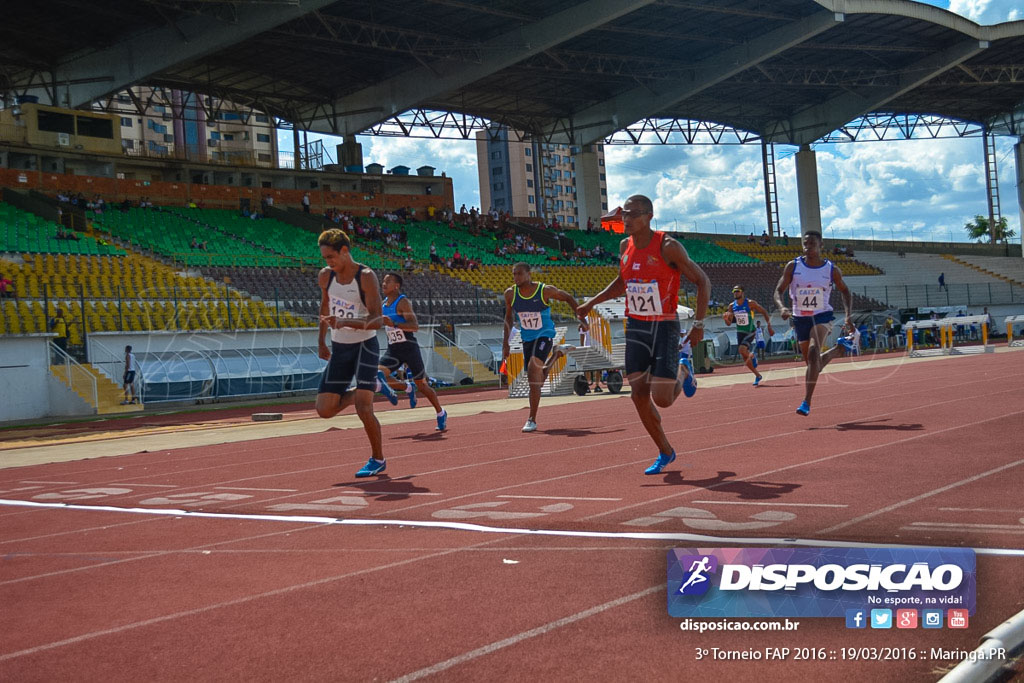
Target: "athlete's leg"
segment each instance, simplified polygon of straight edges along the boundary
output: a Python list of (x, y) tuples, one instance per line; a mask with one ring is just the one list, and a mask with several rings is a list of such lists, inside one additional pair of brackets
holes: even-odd
[[(648, 381), (651, 400), (656, 407), (666, 408), (672, 405), (682, 390), (682, 383), (675, 378), (666, 378), (650, 376)], [(686, 372), (686, 370), (681, 370), (681, 372)]]
[(382, 449), (382, 437), (380, 424), (373, 411), (373, 400), (374, 392), (363, 389), (358, 389), (346, 393), (354, 395), (353, 401), (358, 415), (368, 436), (371, 448), (371, 456), (378, 460), (384, 460)]
[(316, 400), (316, 411), (320, 418), (331, 418), (338, 414), (347, 407), (353, 404), (354, 400), (354, 390), (350, 390), (341, 395), (331, 392), (318, 393)]
[(529, 420), (535, 422), (536, 420), (541, 394), (541, 388), (547, 376), (547, 372), (544, 369), (542, 361), (536, 357), (531, 357), (527, 369), (527, 374), (529, 385), (529, 410), (530, 408)]
[(745, 365), (755, 376), (760, 377), (760, 373), (756, 369), (755, 364), (755, 356), (751, 353), (747, 344), (741, 344), (739, 347), (739, 351)]
[[(811, 329), (811, 333), (806, 354), (807, 360), (807, 369), (805, 373), (805, 401), (809, 406), (819, 376), (823, 368), (835, 355), (836, 347), (824, 353), (821, 350), (825, 343), (831, 327), (831, 324), (818, 324)], [(837, 347), (842, 352), (841, 347)]]
[(379, 370), (383, 373), (389, 387), (396, 391), (405, 391), (407, 387), (406, 383), (403, 382), (391, 374), (391, 370), (385, 366), (379, 366)]
[(419, 392), (424, 395), (435, 409), (437, 413), (441, 413), (443, 410), (436, 393), (429, 384), (426, 378), (415, 379), (415, 384)]
[(644, 427), (661, 452), (667, 454), (674, 451), (663, 430), (660, 416), (652, 400), (650, 378), (649, 372), (629, 374), (627, 378), (630, 385), (631, 398)]

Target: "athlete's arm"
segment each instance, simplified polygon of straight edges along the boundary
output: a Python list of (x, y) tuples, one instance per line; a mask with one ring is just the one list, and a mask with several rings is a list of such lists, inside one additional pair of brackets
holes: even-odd
[[(577, 317), (579, 317), (579, 304), (572, 295), (551, 285), (544, 285), (543, 298), (549, 300), (558, 300), (568, 303)], [(586, 320), (586, 315), (581, 320), (581, 327), (584, 331), (590, 328)]]
[(851, 314), (853, 307), (852, 293), (849, 289), (844, 280), (841, 272), (838, 266), (833, 265), (832, 276), (833, 283), (836, 289), (840, 292), (845, 312), (845, 324), (852, 326)]
[(396, 324), (392, 320), (392, 325), (396, 328), (411, 332), (417, 332), (419, 329), (418, 321), (408, 298), (406, 297), (400, 300), (396, 307), (396, 312), (405, 318), (405, 322)]
[[(625, 282), (622, 280), (621, 271), (612, 282), (596, 295), (581, 305), (577, 307), (577, 316), (581, 321), (585, 320), (588, 315), (595, 305), (625, 295), (626, 291)], [(627, 247), (628, 239), (623, 239), (620, 243), (620, 260)]]
[(791, 315), (790, 309), (785, 306), (784, 299), (784, 294), (789, 288), (792, 282), (795, 262), (791, 260), (786, 266), (777, 286), (774, 294), (774, 298), (776, 305), (780, 310), (781, 316), (783, 320), (787, 320)]
[(502, 358), (507, 358), (510, 354), (510, 349), (509, 340), (511, 333), (513, 322), (513, 313), (512, 304), (514, 293), (510, 286), (504, 293), (506, 308), (504, 323), (504, 333), (502, 345)]
[(329, 284), (330, 272), (330, 268), (322, 268), (318, 275), (318, 283), (321, 290), (321, 299), (319, 315), (318, 354), (321, 359), (327, 360), (330, 358), (331, 352), (325, 341), (328, 325), (327, 319), (330, 314), (329, 300), (327, 290)]
[(750, 306), (753, 311), (760, 313), (766, 322), (767, 329), (769, 336), (774, 334), (769, 313), (759, 304), (752, 300), (748, 300)]
[[(662, 247), (662, 255), (666, 263), (680, 271), (683, 276), (697, 286), (697, 301), (694, 320), (703, 322), (706, 316), (710, 298), (711, 284), (707, 274), (695, 263), (690, 259), (684, 247), (677, 240), (670, 238), (665, 238)], [(691, 338), (694, 343), (703, 340), (703, 327), (694, 326)]]

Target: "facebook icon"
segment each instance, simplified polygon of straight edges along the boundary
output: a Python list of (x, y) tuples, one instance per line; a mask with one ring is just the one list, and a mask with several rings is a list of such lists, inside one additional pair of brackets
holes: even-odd
[(862, 609), (848, 609), (846, 612), (846, 627), (849, 628), (861, 629), (867, 627), (867, 621), (866, 610)]

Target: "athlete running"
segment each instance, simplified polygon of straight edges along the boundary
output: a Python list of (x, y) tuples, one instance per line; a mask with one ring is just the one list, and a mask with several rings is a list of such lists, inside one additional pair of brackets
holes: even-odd
[[(371, 446), (371, 456), (366, 465), (356, 473), (356, 477), (367, 477), (383, 473), (387, 466), (382, 451), (382, 438), (380, 425), (372, 410), (380, 350), (375, 331), (382, 326), (381, 303), (377, 278), (371, 269), (352, 260), (350, 238), (338, 228), (322, 232), (318, 239), (321, 253), (327, 266), (319, 271), (318, 282), (321, 292), (319, 336), (319, 356), (328, 361), (321, 378), (316, 403), (317, 414), (323, 418), (331, 418), (352, 404), (364, 427)], [(330, 328), (331, 346), (326, 346), (325, 335)]]
[[(382, 280), (383, 304), (383, 323), (388, 343), (386, 351), (380, 360), (380, 366), (377, 376), (383, 393), (394, 404), (398, 404), (394, 389), (407, 391), (411, 409), (417, 406), (417, 387), (435, 409), (437, 422), (436, 431), (446, 430), (447, 413), (441, 406), (436, 394), (428, 382), (420, 348), (414, 334), (420, 329), (409, 298), (401, 290), (404, 283), (402, 276), (396, 273), (388, 273)], [(407, 369), (409, 378), (405, 384), (391, 377), (391, 373), (404, 365)], [(388, 385), (393, 380), (396, 384)]]
[(688, 397), (695, 395), (697, 385), (691, 361), (680, 357), (680, 328), (677, 315), (680, 275), (684, 276), (697, 287), (696, 319), (688, 336), (690, 343), (696, 345), (702, 340), (711, 287), (710, 281), (704, 271), (690, 259), (684, 247), (666, 234), (652, 230), (653, 205), (650, 198), (635, 194), (627, 200), (621, 213), (627, 237), (620, 244), (620, 273), (605, 289), (579, 307), (577, 314), (583, 320), (596, 304), (625, 295), (627, 316), (625, 368), (631, 389), (631, 397), (644, 427), (659, 448), (657, 459), (644, 473), (650, 475), (658, 474), (677, 457), (663, 429), (657, 407), (666, 408), (672, 405), (681, 392)]
[[(805, 375), (805, 398), (795, 412), (803, 416), (809, 415), (812, 398), (820, 372), (834, 357), (844, 355), (845, 348), (838, 344), (830, 350), (822, 352), (834, 319), (833, 309), (829, 301), (834, 286), (840, 293), (845, 311), (845, 325), (851, 325), (852, 294), (843, 279), (840, 269), (821, 255), (822, 237), (818, 231), (806, 231), (802, 239), (804, 254), (787, 264), (774, 294), (775, 303), (780, 310), (783, 320), (793, 317), (795, 335), (807, 367)], [(784, 295), (788, 291), (792, 304), (792, 310), (784, 305)]]
[(745, 365), (755, 376), (753, 386), (758, 387), (763, 377), (757, 370), (758, 362), (755, 350), (757, 328), (754, 319), (754, 313), (760, 313), (766, 322), (769, 336), (774, 333), (768, 312), (760, 305), (754, 301), (746, 298), (741, 285), (735, 285), (732, 291), (734, 298), (727, 311), (723, 313), (723, 319), (727, 326), (735, 322), (737, 329), (737, 344)]
[[(502, 351), (504, 361), (510, 354), (510, 341), (514, 318), (518, 318), (523, 346), (523, 356), (529, 384), (529, 417), (521, 431), (528, 432), (536, 431), (541, 388), (553, 365), (546, 363), (551, 352), (556, 331), (550, 312), (550, 301), (559, 300), (568, 303), (575, 315), (578, 309), (578, 303), (571, 295), (553, 286), (532, 282), (529, 263), (520, 262), (513, 265), (514, 285), (506, 290), (504, 294), (506, 304), (505, 325), (505, 338)], [(585, 330), (589, 327), (583, 315), (580, 327)]]

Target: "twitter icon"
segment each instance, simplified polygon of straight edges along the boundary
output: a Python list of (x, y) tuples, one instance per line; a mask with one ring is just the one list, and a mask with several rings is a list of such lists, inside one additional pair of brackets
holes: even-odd
[(877, 629), (892, 629), (892, 611), (889, 609), (871, 609), (871, 627)]

